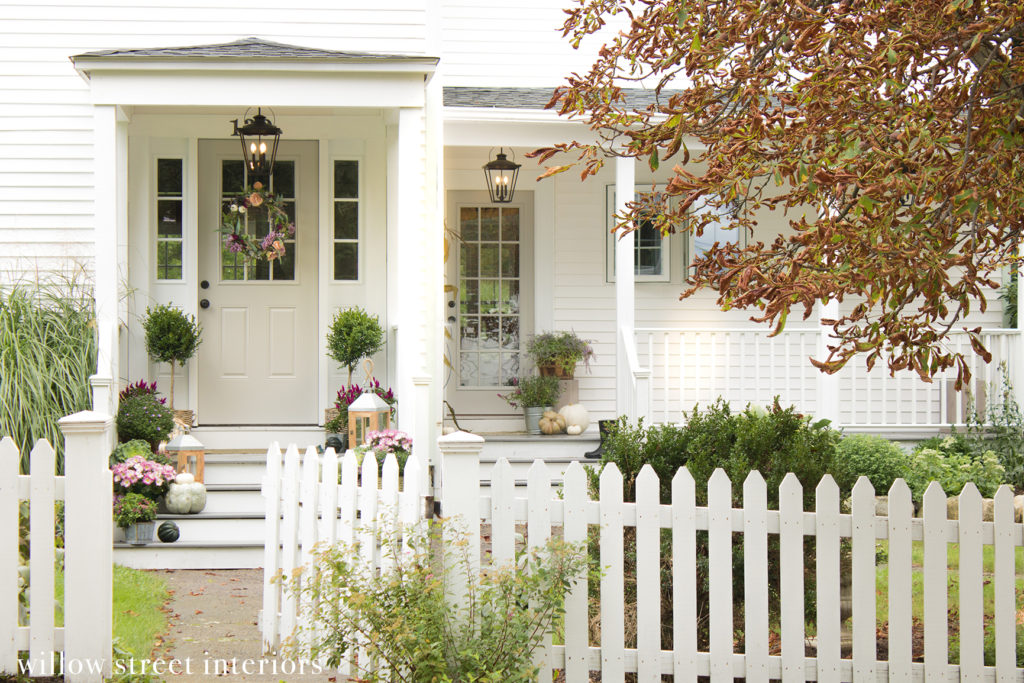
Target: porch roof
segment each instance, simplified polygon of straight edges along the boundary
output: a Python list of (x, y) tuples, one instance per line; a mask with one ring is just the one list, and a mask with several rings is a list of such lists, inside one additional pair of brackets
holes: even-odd
[(359, 63), (374, 62), (400, 62), (436, 65), (438, 58), (418, 55), (339, 51), (285, 44), (254, 37), (248, 37), (225, 43), (177, 47), (130, 49), (117, 49), (93, 51), (72, 56), (70, 60), (77, 65), (80, 61), (135, 60), (155, 61), (160, 60), (185, 60), (296, 61)]
[[(443, 90), (443, 103), (445, 107), (468, 108), (544, 110), (553, 96), (554, 88), (494, 87), (474, 87), (446, 86)], [(641, 109), (656, 103), (657, 99), (653, 90), (638, 88), (623, 88), (622, 92), (626, 107)], [(672, 90), (663, 90), (659, 99), (666, 100), (678, 91)]]

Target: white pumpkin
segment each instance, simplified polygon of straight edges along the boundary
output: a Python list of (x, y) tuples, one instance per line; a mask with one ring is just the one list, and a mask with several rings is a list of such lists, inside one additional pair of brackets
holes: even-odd
[(173, 514), (195, 514), (202, 511), (205, 506), (207, 494), (205, 486), (201, 483), (195, 482), (193, 474), (184, 472), (177, 475), (174, 482), (170, 484), (169, 490), (165, 496), (165, 505), (168, 511)]
[(567, 434), (572, 435), (580, 435), (583, 430), (581, 426), (577, 424), (571, 424), (566, 429)]
[[(564, 406), (559, 412), (565, 419), (567, 428), (576, 425), (580, 427), (579, 434), (586, 430), (590, 423), (589, 413), (585, 407), (578, 403)], [(567, 430), (569, 434), (574, 433)]]

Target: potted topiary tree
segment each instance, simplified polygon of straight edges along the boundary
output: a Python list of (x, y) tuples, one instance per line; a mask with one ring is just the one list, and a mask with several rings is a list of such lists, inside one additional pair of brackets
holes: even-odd
[[(170, 394), (170, 409), (174, 411), (174, 391), (175, 365), (183, 365), (193, 357), (201, 341), (201, 329), (193, 316), (189, 316), (172, 306), (160, 304), (153, 308), (147, 308), (146, 315), (142, 322), (145, 333), (146, 350), (150, 357), (157, 362), (167, 362), (171, 364)], [(176, 415), (186, 421), (190, 427), (192, 423), (192, 412), (188, 411), (176, 411)]]
[(379, 318), (370, 314), (358, 307), (339, 310), (331, 322), (327, 338), (327, 347), (328, 355), (348, 371), (346, 386), (352, 385), (352, 372), (361, 359), (370, 357), (382, 348), (384, 339), (384, 332), (380, 325)]

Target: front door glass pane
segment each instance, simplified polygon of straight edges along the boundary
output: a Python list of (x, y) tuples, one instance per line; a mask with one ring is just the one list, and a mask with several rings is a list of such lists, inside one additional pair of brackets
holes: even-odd
[(459, 248), (459, 384), (464, 387), (506, 387), (519, 373), (521, 336), (520, 331), (520, 252), (519, 207), (474, 206), (460, 208), (459, 221), (461, 240)]

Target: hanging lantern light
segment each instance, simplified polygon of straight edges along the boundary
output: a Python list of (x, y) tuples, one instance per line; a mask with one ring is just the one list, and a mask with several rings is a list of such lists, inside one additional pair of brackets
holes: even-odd
[(233, 135), (240, 138), (243, 154), (250, 177), (260, 177), (268, 179), (272, 174), (279, 141), (282, 131), (261, 113), (261, 108), (258, 108), (256, 115), (251, 118), (245, 118), (242, 126), (238, 126), (238, 119), (233, 120), (234, 128)]
[(508, 160), (502, 148), (495, 158), (484, 165), (483, 169), (488, 186), (490, 197), (492, 203), (507, 203), (512, 202), (518, 174), (521, 165)]

